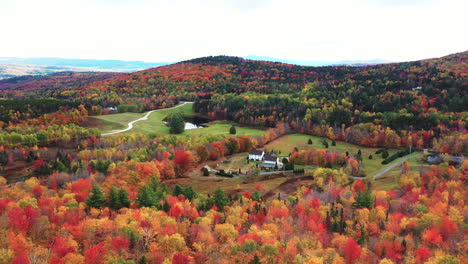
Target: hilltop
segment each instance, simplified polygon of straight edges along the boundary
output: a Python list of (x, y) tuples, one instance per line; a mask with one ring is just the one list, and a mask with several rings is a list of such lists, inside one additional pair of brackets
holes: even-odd
[[(217, 96), (249, 93), (251, 98), (255, 98), (259, 95), (266, 95), (279, 106), (285, 97), (300, 101), (294, 103), (287, 101), (285, 105), (296, 105), (295, 114), (282, 110), (284, 114), (290, 115), (290, 119), (304, 116), (307, 108), (323, 108), (335, 105), (352, 111), (379, 113), (405, 111), (413, 115), (428, 114), (435, 108), (441, 113), (466, 111), (468, 103), (467, 87), (468, 51), (439, 58), (409, 62), (359, 66), (325, 66), (321, 67), (301, 66), (276, 62), (247, 60), (239, 57), (217, 56), (198, 58), (127, 74), (109, 73), (61, 73), (45, 76), (33, 76), (21, 77), (0, 81), (0, 90), (6, 91), (11, 96), (23, 96), (26, 90), (28, 95), (51, 96), (85, 104), (88, 108), (97, 104), (101, 107), (120, 107), (134, 111), (141, 111), (173, 106), (179, 101), (202, 101)], [(361, 123), (357, 118), (377, 122), (382, 116), (372, 116), (352, 115), (348, 112), (340, 123), (351, 124), (351, 119)], [(233, 106), (248, 106), (247, 102), (233, 104), (223, 99), (219, 104), (228, 104), (233, 109), (241, 110)], [(234, 116), (227, 115), (222, 118), (235, 119)], [(283, 99), (273, 99), (281, 96)]]
[(372, 98), (382, 96), (387, 92), (398, 93), (404, 91), (411, 91), (418, 87), (423, 87), (420, 92), (428, 97), (432, 97), (440, 93), (443, 89), (447, 89), (448, 94), (444, 102), (453, 109), (446, 110), (460, 110), (462, 102), (455, 101), (465, 97), (463, 91), (467, 85), (466, 76), (468, 65), (468, 51), (436, 59), (418, 61), (354, 67), (350, 66), (337, 66), (311, 67), (263, 61), (253, 61), (237, 57), (221, 56), (199, 58), (119, 76), (105, 81), (94, 83), (80, 89), (65, 89), (70, 96), (84, 102), (90, 102), (90, 94), (94, 94), (92, 100), (96, 100), (95, 93), (99, 94), (99, 101), (106, 105), (133, 104), (141, 104), (147, 111), (155, 106), (155, 101), (162, 97), (181, 100), (194, 100), (198, 98), (207, 98), (214, 94), (240, 93), (251, 92), (262, 94), (298, 94), (305, 88), (306, 84), (313, 82), (324, 90), (330, 98), (339, 98), (350, 92), (358, 97), (352, 104), (362, 105), (364, 109), (372, 110), (372, 106), (377, 103), (379, 98)]

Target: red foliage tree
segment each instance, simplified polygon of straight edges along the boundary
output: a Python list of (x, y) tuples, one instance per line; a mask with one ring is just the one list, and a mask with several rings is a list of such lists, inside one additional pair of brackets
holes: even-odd
[(178, 150), (174, 152), (174, 162), (180, 170), (182, 172), (184, 172), (188, 170), (191, 166), (193, 162), (193, 157), (191, 152), (190, 151)]
[(347, 242), (344, 249), (345, 259), (347, 264), (353, 264), (360, 258), (362, 249), (359, 246), (355, 241), (354, 239), (350, 238)]
[(185, 255), (187, 254), (181, 253), (176, 253), (175, 255), (174, 253), (172, 260), (172, 264), (185, 264), (190, 263), (193, 259), (192, 257)]
[(444, 217), (440, 223), (439, 226), (439, 231), (445, 241), (453, 234), (457, 231), (457, 225), (448, 217)]
[(419, 249), (415, 251), (416, 258), (415, 259), (416, 263), (421, 264), (419, 263), (423, 263), (427, 260), (428, 260), (431, 255), (431, 253), (429, 249), (425, 248), (419, 248)]
[(85, 251), (85, 255), (86, 263), (91, 264), (99, 264), (103, 262), (105, 254), (106, 254), (106, 248), (104, 247), (104, 243), (100, 243), (89, 249)]
[(28, 257), (25, 255), (18, 255), (20, 256), (16, 256), (13, 260), (12, 264), (28, 264), (30, 263)]
[(54, 255), (51, 262), (53, 263), (57, 263), (62, 262), (59, 260), (69, 253), (75, 253), (76, 251), (66, 240), (66, 239), (60, 236), (57, 236), (50, 245), (52, 252)]
[(10, 227), (19, 232), (27, 233), (30, 229), (33, 223), (39, 214), (35, 209), (34, 210), (30, 204), (23, 209), (19, 208), (13, 208), (8, 214)]

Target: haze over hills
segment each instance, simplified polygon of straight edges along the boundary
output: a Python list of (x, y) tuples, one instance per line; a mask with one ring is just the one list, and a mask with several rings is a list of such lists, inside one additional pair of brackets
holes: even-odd
[[(170, 62), (156, 62), (134, 61), (110, 60), (79, 59), (57, 58), (53, 57), (37, 58), (0, 57), (0, 79), (26, 75), (43, 75), (66, 71), (85, 72), (89, 71), (104, 72), (133, 72), (171, 64)], [(250, 60), (278, 62), (303, 66), (318, 66), (341, 65), (359, 66), (364, 65), (371, 65), (384, 63), (388, 63), (391, 61), (382, 60), (378, 59), (374, 60), (338, 61), (319, 61), (297, 60), (280, 59), (266, 56), (249, 55), (242, 57)]]
[(24, 75), (41, 75), (64, 71), (96, 71), (100, 72), (104, 71), (109, 72), (132, 72), (146, 69), (169, 64), (165, 62), (155, 62), (133, 61), (111, 60), (78, 59), (58, 58), (26, 58), (4, 57), (0, 57), (0, 79)]
[(28, 75), (42, 75), (53, 74), (59, 72), (69, 71), (78, 72), (89, 71), (88, 69), (82, 68), (73, 67), (65, 66), (49, 66), (41, 65), (19, 64), (6, 64), (0, 63), (0, 80), (4, 79), (9, 78)]
[(13, 95), (18, 96), (28, 92), (32, 92), (37, 93), (43, 91), (54, 91), (58, 89), (74, 88), (92, 83), (98, 81), (106, 80), (121, 75), (125, 75), (125, 73), (107, 72), (78, 72), (66, 71), (64, 72), (58, 72), (46, 75), (31, 75), (19, 76), (0, 80), (0, 91), (2, 91), (2, 96), (6, 96)]
[(371, 65), (387, 63), (391, 63), (393, 61), (384, 60), (380, 59), (368, 60), (355, 60), (333, 61), (321, 61), (299, 60), (295, 60), (281, 59), (265, 56), (249, 55), (242, 58), (253, 60), (268, 61), (274, 62), (278, 62), (303, 66), (319, 66), (342, 65), (356, 66), (367, 65)]

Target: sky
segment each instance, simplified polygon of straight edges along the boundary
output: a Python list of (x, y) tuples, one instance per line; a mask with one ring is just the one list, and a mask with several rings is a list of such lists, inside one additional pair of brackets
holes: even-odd
[(466, 15), (468, 1), (462, 0), (221, 0), (0, 0), (0, 57), (51, 57), (99, 59), (138, 60), (153, 62), (171, 62), (212, 55), (245, 56), (249, 55), (266, 56), (287, 60), (320, 61), (364, 60), (379, 59), (394, 61), (407, 61), (442, 56), (468, 50), (468, 19)]

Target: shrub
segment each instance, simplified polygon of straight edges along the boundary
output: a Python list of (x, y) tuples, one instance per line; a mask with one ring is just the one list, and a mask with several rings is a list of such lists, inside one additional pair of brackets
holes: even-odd
[(234, 125), (232, 125), (229, 131), (230, 134), (235, 135), (236, 133), (236, 129)]

